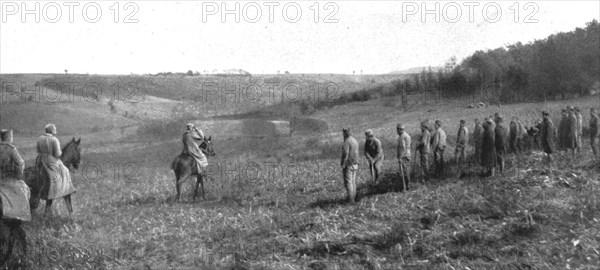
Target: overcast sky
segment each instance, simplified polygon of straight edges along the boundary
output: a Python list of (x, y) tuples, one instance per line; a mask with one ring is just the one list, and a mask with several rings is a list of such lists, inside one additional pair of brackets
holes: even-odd
[[(359, 73), (362, 69), (364, 74), (386, 73), (418, 66), (439, 66), (452, 56), (462, 59), (477, 50), (491, 49), (520, 41), (526, 43), (555, 33), (573, 30), (600, 16), (600, 1), (552, 1), (532, 2), (526, 6), (526, 1), (469, 2), (431, 1), (318, 1), (275, 2), (261, 1), (180, 1), (131, 1), (127, 7), (125, 1), (101, 1), (91, 2), (7, 1), (2, 0), (0, 28), (0, 73), (63, 73), (66, 68), (71, 73), (110, 74), (139, 74), (163, 72), (208, 71), (239, 68), (255, 73), (272, 73), (288, 71), (295, 73)], [(438, 3), (439, 23), (433, 14), (423, 14), (423, 6), (434, 13)], [(236, 21), (235, 3), (239, 4), (239, 22)], [(235, 11), (222, 18), (224, 8)], [(319, 17), (315, 18), (315, 10), (319, 10)], [(33, 10), (28, 15), (23, 9)]]

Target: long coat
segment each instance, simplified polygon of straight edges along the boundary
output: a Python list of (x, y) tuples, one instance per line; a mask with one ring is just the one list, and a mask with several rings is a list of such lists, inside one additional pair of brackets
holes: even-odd
[(512, 147), (514, 143), (516, 143), (518, 136), (519, 138), (520, 129), (516, 121), (511, 121), (510, 126), (510, 138), (509, 140)]
[(503, 154), (506, 152), (506, 148), (508, 141), (509, 130), (508, 129), (502, 122), (498, 122), (496, 126), (495, 131), (495, 142), (496, 152), (499, 154)]
[(567, 149), (573, 149), (577, 147), (577, 119), (574, 114), (570, 114), (567, 119), (565, 128), (564, 135), (563, 147)]
[(194, 130), (187, 130), (182, 136), (182, 141), (183, 145), (182, 154), (187, 154), (195, 159), (198, 172), (201, 172), (207, 165), (208, 167), (208, 162), (206, 157), (197, 144), (203, 140), (203, 134)]
[(475, 126), (471, 141), (474, 147), (480, 147), (484, 130), (482, 125), (481, 124)]
[(598, 115), (593, 115), (595, 116), (590, 117), (589, 124), (590, 130), (589, 137), (593, 139), (599, 137), (600, 137), (600, 119)]
[(37, 143), (37, 149), (38, 155), (36, 159), (36, 168), (41, 169), (43, 168), (47, 171), (49, 179), (42, 187), (41, 196), (42, 199), (56, 199), (70, 194), (75, 192), (75, 187), (73, 186), (70, 173), (68, 169), (62, 162), (60, 158), (62, 154), (59, 140), (51, 134), (47, 133), (39, 137)]
[(496, 164), (496, 150), (495, 141), (496, 135), (492, 125), (488, 123), (483, 124), (484, 129), (482, 138), (481, 159), (481, 165), (488, 168), (493, 168)]
[(547, 153), (548, 154), (552, 154), (554, 151), (554, 144), (555, 130), (554, 125), (552, 121), (549, 117), (545, 117), (542, 123), (541, 128), (539, 132), (540, 136), (540, 139), (543, 151)]
[(568, 128), (568, 117), (564, 114), (559, 123), (558, 130), (558, 138), (557, 145), (558, 149), (565, 149), (566, 147)]

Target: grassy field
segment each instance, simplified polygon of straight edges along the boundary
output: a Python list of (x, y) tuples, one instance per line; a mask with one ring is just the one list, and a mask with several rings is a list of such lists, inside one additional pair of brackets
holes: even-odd
[[(33, 221), (25, 225), (29, 245), (27, 265), (29, 269), (565, 269), (596, 269), (600, 262), (600, 164), (592, 162), (588, 140), (584, 146), (584, 153), (574, 161), (559, 157), (551, 171), (543, 167), (540, 152), (532, 151), (520, 157), (509, 157), (507, 171), (493, 178), (479, 178), (477, 164), (470, 164), (461, 178), (455, 166), (449, 166), (445, 176), (425, 183), (413, 183), (409, 192), (402, 192), (399, 186), (394, 152), (396, 123), (406, 123), (408, 132), (416, 136), (418, 122), (425, 118), (443, 120), (449, 137), (450, 150), (459, 119), (466, 119), (472, 131), (472, 119), (501, 112), (508, 121), (515, 114), (525, 122), (539, 118), (541, 110), (550, 110), (554, 115), (567, 103), (583, 107), (585, 124), (589, 107), (598, 106), (600, 99), (589, 99), (533, 104), (519, 104), (481, 109), (465, 109), (467, 103), (460, 101), (421, 104), (405, 111), (388, 100), (376, 100), (339, 106), (315, 112), (306, 123), (324, 123), (323, 127), (287, 137), (261, 138), (213, 138), (217, 155), (210, 160), (206, 200), (192, 201), (192, 182), (186, 183), (181, 202), (174, 203), (174, 176), (169, 167), (172, 160), (181, 150), (180, 135), (186, 117), (163, 119), (133, 119), (121, 116), (113, 121), (106, 105), (89, 108), (90, 119), (79, 113), (66, 113), (60, 127), (82, 137), (83, 166), (73, 172), (74, 184), (78, 190), (74, 197), (75, 217), (69, 222), (63, 201), (54, 202), (57, 212), (54, 219), (43, 218), (43, 205), (36, 211)], [(370, 127), (382, 140), (386, 157), (383, 180), (377, 184), (371, 183), (364, 160), (359, 172), (358, 204), (346, 204), (339, 163), (342, 127), (351, 127), (361, 143), (363, 130)], [(130, 120), (144, 131), (113, 138), (109, 135), (92, 130), (90, 121), (108, 130), (130, 125)], [(32, 111), (32, 118), (44, 116), (37, 125), (58, 114), (54, 111), (46, 116), (40, 111)], [(24, 130), (31, 127), (25, 122), (11, 122)], [(34, 153), (28, 152), (24, 156), (30, 163)], [(24, 145), (30, 144), (34, 137), (22, 139)], [(167, 108), (172, 101), (164, 100), (159, 103)], [(446, 151), (449, 161), (453, 151)], [(62, 111), (65, 106), (53, 105)]]

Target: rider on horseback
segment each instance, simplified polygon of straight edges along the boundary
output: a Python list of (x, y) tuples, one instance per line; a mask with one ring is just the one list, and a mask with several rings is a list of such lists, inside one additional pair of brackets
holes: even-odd
[[(45, 182), (42, 188), (41, 195), (41, 199), (51, 200), (63, 197), (71, 194), (75, 192), (75, 189), (72, 183), (70, 173), (68, 169), (60, 159), (62, 152), (59, 140), (53, 135), (57, 134), (55, 124), (47, 124), (45, 128), (46, 133), (39, 137), (37, 143), (37, 149), (38, 155), (36, 161), (36, 168), (38, 168), (38, 172), (43, 172), (44, 169), (47, 172), (49, 181)], [(46, 206), (46, 213), (47, 215), (50, 211), (51, 204), (47, 203)]]
[(197, 168), (199, 174), (202, 171), (204, 167), (208, 166), (208, 162), (203, 150), (199, 147), (198, 143), (204, 141), (204, 136), (202, 130), (195, 127), (193, 123), (187, 123), (187, 131), (183, 135), (182, 139), (183, 143), (183, 148), (182, 153), (194, 157)]
[(24, 221), (30, 221), (31, 217), (29, 204), (30, 192), (29, 187), (20, 179), (23, 179), (24, 163), (16, 147), (11, 144), (13, 140), (12, 130), (2, 130), (0, 133), (1, 140), (0, 147), (0, 202), (3, 218), (14, 219)]

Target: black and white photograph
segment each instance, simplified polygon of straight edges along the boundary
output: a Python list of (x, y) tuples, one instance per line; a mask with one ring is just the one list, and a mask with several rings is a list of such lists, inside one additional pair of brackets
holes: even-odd
[(225, 270), (550, 269), (599, 269), (600, 259), (600, 1), (496, 1), (308, 0), (286, 1), (254, 0), (180, 0), (0, 0), (0, 270), (27, 269)]

